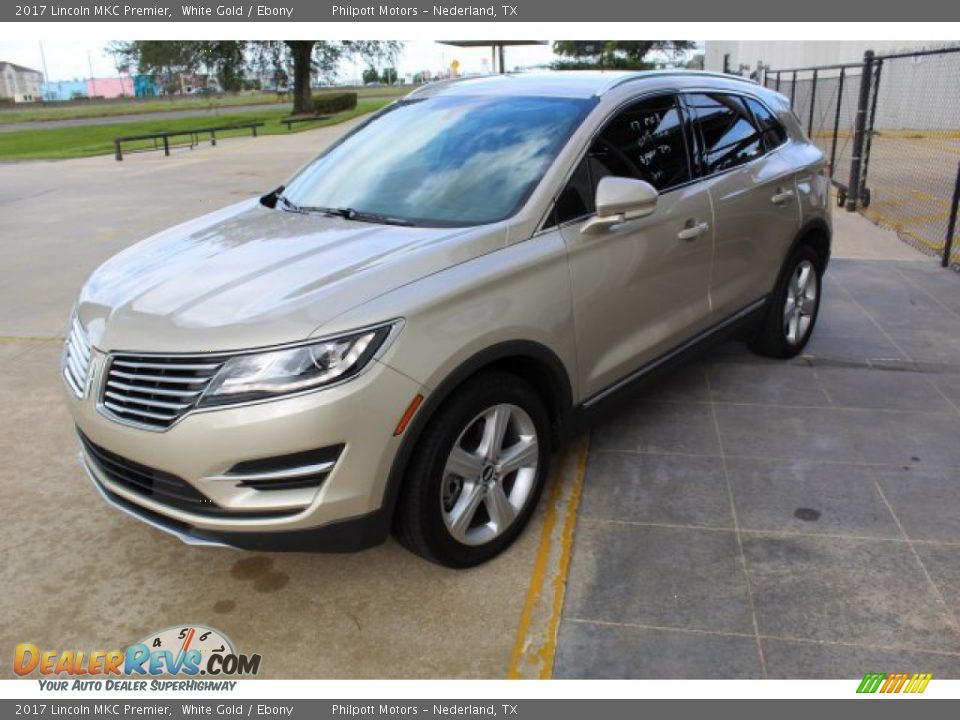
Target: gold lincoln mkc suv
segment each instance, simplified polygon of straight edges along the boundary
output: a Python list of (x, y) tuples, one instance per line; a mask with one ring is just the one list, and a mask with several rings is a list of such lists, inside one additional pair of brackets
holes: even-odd
[(824, 154), (807, 138), (784, 97), (744, 79), (705, 73), (663, 71), (631, 73), (559, 73), (499, 76), (429, 84), (371, 116), (310, 163), (284, 187), (161, 232), (110, 259), (85, 283), (72, 316), (63, 357), (63, 376), (82, 451), (82, 464), (107, 502), (190, 543), (261, 549), (358, 549), (383, 541), (391, 530), (406, 547), (433, 561), (455, 567), (476, 565), (509, 546), (527, 523), (545, 481), (552, 448), (624, 393), (720, 339), (740, 336), (758, 353), (785, 359), (802, 351), (816, 320), (832, 232)]

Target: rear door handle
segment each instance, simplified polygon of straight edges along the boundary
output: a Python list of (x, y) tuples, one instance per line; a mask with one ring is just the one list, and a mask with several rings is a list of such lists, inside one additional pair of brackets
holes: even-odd
[(707, 222), (702, 222), (694, 225), (689, 225), (678, 232), (677, 236), (679, 240), (691, 241), (696, 239), (703, 234), (710, 228)]
[(787, 190), (785, 191), (780, 191), (773, 195), (771, 198), (772, 203), (776, 205), (781, 205), (785, 204), (788, 200), (795, 196), (793, 190)]

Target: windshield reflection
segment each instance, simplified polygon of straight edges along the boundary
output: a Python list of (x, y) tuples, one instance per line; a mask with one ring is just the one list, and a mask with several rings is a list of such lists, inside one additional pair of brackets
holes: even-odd
[(591, 102), (583, 99), (532, 97), (442, 97), (398, 102), (320, 157), (290, 183), (283, 195), (299, 207), (343, 208), (405, 220), (418, 225), (451, 226), (484, 224), (504, 219), (516, 212), (531, 193), (571, 133), (589, 109)]

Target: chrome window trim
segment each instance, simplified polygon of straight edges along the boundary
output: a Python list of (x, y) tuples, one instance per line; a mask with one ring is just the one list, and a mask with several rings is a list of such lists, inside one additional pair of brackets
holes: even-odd
[[(348, 383), (364, 375), (382, 356), (395, 340), (405, 324), (405, 318), (399, 317), (388, 321), (364, 326), (356, 329), (324, 335), (292, 343), (257, 347), (233, 351), (218, 351), (206, 353), (179, 353), (143, 352), (124, 350), (107, 352), (103, 366), (104, 371), (97, 388), (96, 410), (113, 422), (138, 429), (154, 432), (165, 432), (175, 427), (186, 418), (196, 414), (241, 408), (306, 396)], [(360, 334), (366, 331), (390, 326), (390, 331), (377, 351), (358, 372), (344, 379), (310, 389), (255, 400), (202, 407), (192, 407), (164, 428), (120, 417), (111, 411), (105, 398), (107, 375), (115, 357), (133, 355), (144, 357), (187, 359), (195, 358), (220, 359), (224, 362), (234, 357), (269, 352), (286, 350), (315, 344), (349, 335)]]

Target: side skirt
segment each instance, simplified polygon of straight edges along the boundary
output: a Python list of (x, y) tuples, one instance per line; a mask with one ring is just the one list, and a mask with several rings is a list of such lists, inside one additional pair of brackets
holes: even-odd
[(762, 297), (732, 315), (698, 334), (672, 350), (659, 357), (603, 390), (590, 397), (575, 409), (574, 429), (578, 432), (598, 422), (616, 410), (642, 390), (708, 350), (729, 340), (741, 337), (759, 326), (765, 314), (768, 298)]

